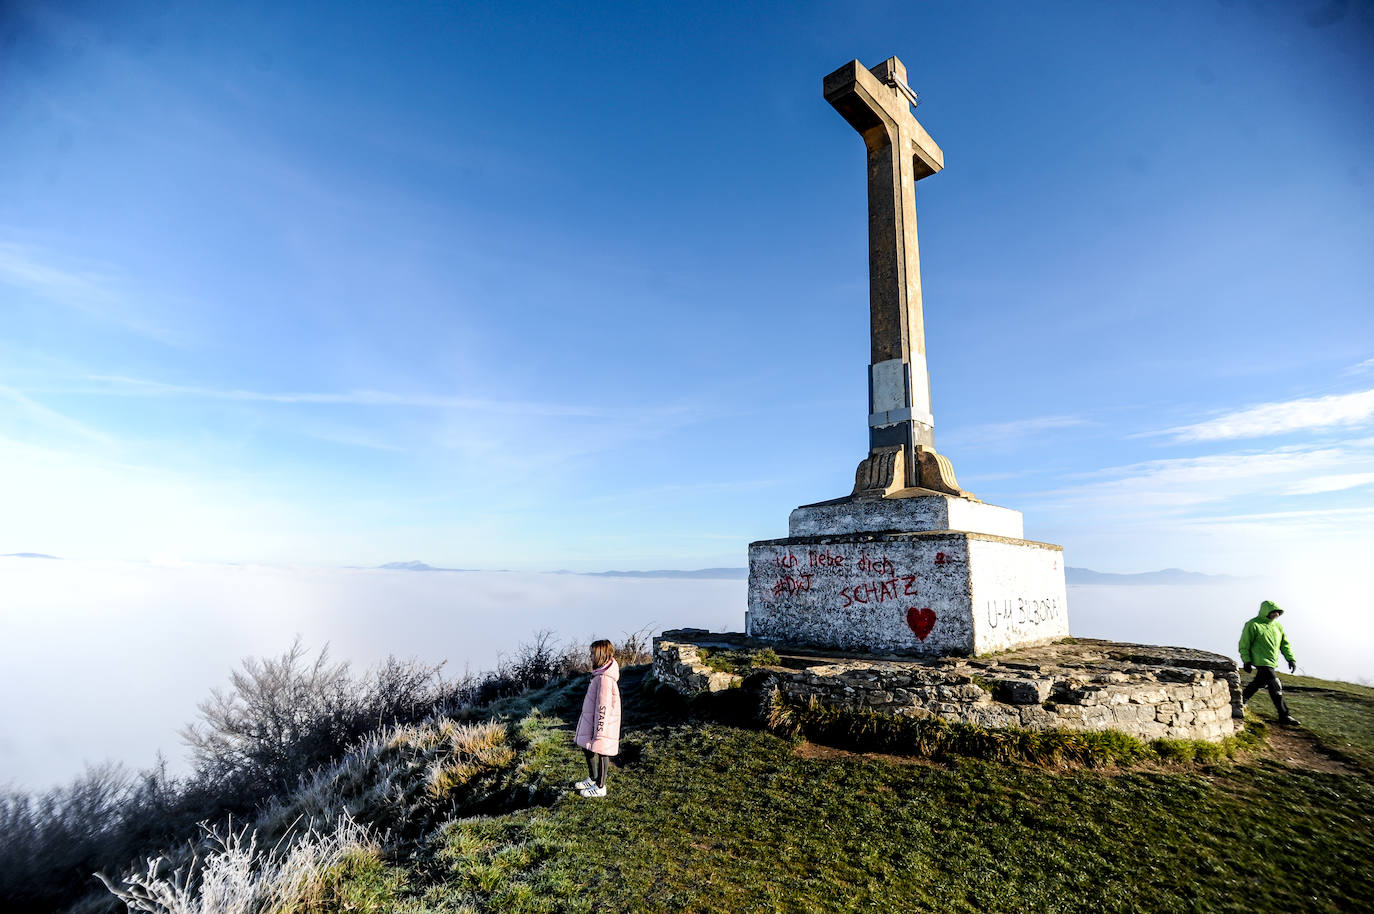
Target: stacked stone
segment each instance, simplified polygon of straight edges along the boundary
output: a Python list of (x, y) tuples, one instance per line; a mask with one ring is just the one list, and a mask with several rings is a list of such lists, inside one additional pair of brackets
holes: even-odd
[[(789, 703), (806, 704), (812, 699), (829, 706), (919, 717), (930, 716), (992, 728), (1115, 730), (1146, 740), (1161, 738), (1218, 741), (1236, 732), (1239, 715), (1239, 680), (1229, 659), (1204, 652), (1092, 641), (1019, 650), (1012, 656), (983, 658), (889, 659), (835, 659), (819, 656), (789, 658), (800, 668), (768, 667), (758, 684), (765, 691), (776, 688)], [(655, 673), (660, 681), (686, 695), (728, 688), (742, 681), (739, 676), (710, 670), (701, 663), (697, 643), (723, 637), (678, 630), (655, 640)], [(734, 635), (727, 646), (739, 649), (748, 643)]]
[[(730, 673), (713, 670), (705, 665), (700, 655), (699, 647), (692, 643), (679, 643), (655, 639), (653, 670), (655, 679), (661, 684), (669, 686), (685, 696), (693, 696), (702, 692), (715, 692), (730, 688), (739, 684), (741, 677)], [(699, 630), (686, 629), (675, 634), (693, 634)]]

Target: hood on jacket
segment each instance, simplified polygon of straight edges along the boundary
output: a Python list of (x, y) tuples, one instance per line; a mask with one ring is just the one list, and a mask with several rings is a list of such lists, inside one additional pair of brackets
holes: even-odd
[(592, 671), (592, 676), (604, 676), (613, 681), (618, 681), (620, 673), (618, 663), (613, 657), (608, 663)]
[(1256, 619), (1261, 622), (1268, 622), (1268, 615), (1273, 612), (1278, 612), (1281, 616), (1285, 611), (1274, 602), (1266, 600), (1261, 603)]

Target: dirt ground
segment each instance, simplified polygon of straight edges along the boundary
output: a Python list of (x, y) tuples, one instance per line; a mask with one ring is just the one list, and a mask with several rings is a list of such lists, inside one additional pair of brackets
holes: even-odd
[(1313, 738), (1300, 728), (1286, 728), (1270, 725), (1268, 732), (1268, 743), (1257, 755), (1289, 766), (1303, 768), (1324, 773), (1347, 775), (1356, 774), (1354, 770), (1342, 762), (1325, 753)]

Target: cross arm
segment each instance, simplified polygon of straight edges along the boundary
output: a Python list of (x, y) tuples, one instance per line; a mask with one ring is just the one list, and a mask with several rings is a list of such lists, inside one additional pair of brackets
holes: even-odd
[(895, 126), (897, 112), (893, 111), (887, 87), (856, 59), (844, 65), (825, 77), (823, 83), (824, 97), (857, 132), (864, 134), (877, 127), (888, 125)]
[(890, 85), (856, 60), (852, 60), (825, 77), (823, 83), (824, 97), (850, 125), (868, 140), (873, 131), (882, 128), (889, 142), (896, 142), (904, 132), (909, 137), (909, 153), (913, 159), (917, 180), (940, 171), (944, 166), (942, 151), (911, 113), (909, 98), (894, 85)]
[(933, 175), (944, 167), (942, 151), (914, 116), (911, 120), (911, 153), (914, 159), (916, 180)]

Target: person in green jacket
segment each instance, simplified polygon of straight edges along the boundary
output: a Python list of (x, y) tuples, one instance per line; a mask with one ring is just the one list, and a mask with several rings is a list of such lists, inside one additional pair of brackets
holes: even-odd
[(1254, 678), (1243, 688), (1243, 699), (1248, 702), (1261, 686), (1266, 687), (1279, 717), (1279, 724), (1286, 726), (1296, 726), (1300, 723), (1290, 713), (1283, 695), (1282, 685), (1276, 673), (1280, 652), (1287, 661), (1290, 672), (1296, 672), (1297, 666), (1292, 649), (1281, 624), (1276, 620), (1285, 611), (1270, 600), (1261, 602), (1258, 614), (1245, 623), (1240, 637), (1239, 650), (1245, 673), (1255, 671)]

